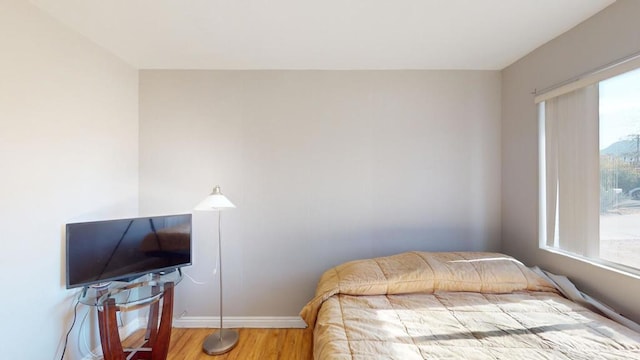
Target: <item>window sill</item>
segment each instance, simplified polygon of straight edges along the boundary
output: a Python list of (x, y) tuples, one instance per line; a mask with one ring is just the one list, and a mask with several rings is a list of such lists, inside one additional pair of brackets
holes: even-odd
[(630, 277), (634, 279), (640, 280), (640, 270), (629, 267), (622, 265), (609, 262), (599, 259), (595, 259), (582, 256), (555, 248), (546, 246), (540, 246), (540, 249), (551, 253), (562, 256), (585, 263), (606, 270)]

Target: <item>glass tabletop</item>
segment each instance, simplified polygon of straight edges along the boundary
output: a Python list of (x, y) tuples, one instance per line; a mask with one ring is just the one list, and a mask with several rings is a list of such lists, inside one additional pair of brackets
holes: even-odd
[(182, 274), (179, 269), (166, 273), (157, 273), (144, 275), (129, 282), (119, 281), (114, 281), (102, 286), (91, 286), (84, 288), (79, 301), (85, 305), (102, 307), (108, 299), (113, 299), (115, 305), (121, 311), (133, 310), (138, 307), (147, 305), (160, 299), (169, 283), (174, 286), (182, 280)]

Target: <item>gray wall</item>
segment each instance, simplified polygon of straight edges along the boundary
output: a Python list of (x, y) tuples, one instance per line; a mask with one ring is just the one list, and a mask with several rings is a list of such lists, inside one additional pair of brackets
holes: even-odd
[(563, 81), (627, 55), (640, 51), (640, 22), (637, 17), (640, 12), (640, 1), (620, 0), (600, 13), (559, 37), (539, 48), (503, 71), (502, 94), (502, 250), (525, 261), (568, 276), (584, 291), (607, 302), (635, 320), (640, 322), (640, 309), (635, 294), (640, 293), (640, 279), (624, 275), (538, 249), (538, 146), (536, 109), (531, 92), (535, 89), (541, 89)]
[[(2, 249), (0, 253), (0, 282), (2, 286), (0, 334), (0, 356), (4, 359), (44, 359), (59, 358), (61, 352), (56, 353), (71, 323), (76, 292), (65, 290), (64, 224), (70, 221), (101, 217), (130, 215), (137, 213), (138, 197), (138, 74), (136, 70), (79, 35), (65, 28), (24, 0), (9, 0), (0, 2), (0, 179), (0, 222)], [(78, 335), (80, 320), (70, 336), (66, 359), (80, 359), (84, 343)], [(93, 317), (84, 324), (83, 330), (91, 349), (100, 344), (92, 340), (97, 330)], [(79, 319), (93, 309), (81, 305), (78, 309)]]
[[(226, 316), (294, 316), (311, 297), (323, 270), (347, 260), (391, 254), (409, 250), (498, 250), (500, 238), (500, 73), (496, 71), (140, 71), (140, 204), (142, 212), (190, 211), (217, 183), (238, 208), (223, 212), (223, 240)], [(184, 281), (177, 292), (176, 313), (195, 317), (216, 315), (217, 291), (210, 272), (215, 266), (215, 214), (195, 214), (195, 263), (186, 273), (206, 285)]]

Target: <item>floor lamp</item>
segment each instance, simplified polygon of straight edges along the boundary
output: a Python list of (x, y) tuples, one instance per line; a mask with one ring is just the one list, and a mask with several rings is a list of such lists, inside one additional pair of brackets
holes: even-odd
[(220, 187), (216, 185), (211, 194), (204, 199), (196, 208), (196, 210), (212, 210), (217, 212), (218, 216), (218, 257), (219, 269), (218, 267), (220, 294), (220, 330), (211, 334), (206, 338), (203, 344), (203, 351), (209, 355), (217, 355), (225, 353), (231, 350), (237, 345), (239, 337), (238, 331), (233, 329), (225, 329), (223, 326), (223, 297), (222, 274), (221, 234), (220, 219), (221, 210), (229, 208), (235, 208), (235, 205), (228, 200), (222, 193)]

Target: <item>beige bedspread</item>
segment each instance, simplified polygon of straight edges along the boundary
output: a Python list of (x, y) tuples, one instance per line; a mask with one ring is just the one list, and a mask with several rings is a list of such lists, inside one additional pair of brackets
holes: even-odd
[(314, 359), (320, 359), (541, 359), (640, 359), (640, 335), (560, 296), (550, 284), (514, 259), (501, 254), (489, 253), (435, 253), (411, 252), (388, 257), (350, 262), (329, 270), (322, 276), (314, 299), (300, 313), (310, 326), (314, 326)]

